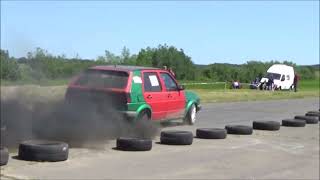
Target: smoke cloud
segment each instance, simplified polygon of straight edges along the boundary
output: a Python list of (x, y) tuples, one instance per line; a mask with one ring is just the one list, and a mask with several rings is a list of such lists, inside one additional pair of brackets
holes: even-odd
[[(99, 146), (109, 140), (122, 136), (148, 138), (153, 138), (159, 131), (159, 126), (149, 121), (141, 121), (133, 122), (125, 119), (116, 111), (112, 108), (112, 104), (105, 103), (102, 107), (102, 103), (97, 101), (88, 99), (85, 103), (71, 104), (65, 103), (64, 99), (60, 98), (53, 100), (43, 100), (44, 96), (35, 96), (27, 98), (25, 94), (19, 92), (7, 98), (1, 98), (1, 123), (6, 126), (6, 130), (1, 132), (2, 144), (8, 147), (17, 147), (21, 141), (31, 139), (42, 139), (63, 141), (69, 143), (71, 147), (82, 147), (90, 144), (90, 147)], [(102, 102), (108, 102), (107, 98)]]

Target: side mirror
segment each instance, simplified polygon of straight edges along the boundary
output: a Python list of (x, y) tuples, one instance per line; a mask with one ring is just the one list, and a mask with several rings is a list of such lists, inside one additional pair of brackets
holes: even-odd
[(180, 91), (185, 89), (186, 88), (182, 85), (178, 85), (178, 90)]

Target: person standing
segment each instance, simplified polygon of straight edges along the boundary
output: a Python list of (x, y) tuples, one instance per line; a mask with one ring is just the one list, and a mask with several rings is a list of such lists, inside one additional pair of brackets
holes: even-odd
[(294, 92), (297, 92), (298, 84), (298, 82), (300, 79), (299, 75), (296, 73), (295, 72), (293, 84), (294, 88)]
[(270, 84), (270, 90), (274, 91), (274, 79), (272, 75), (270, 79), (269, 78)]

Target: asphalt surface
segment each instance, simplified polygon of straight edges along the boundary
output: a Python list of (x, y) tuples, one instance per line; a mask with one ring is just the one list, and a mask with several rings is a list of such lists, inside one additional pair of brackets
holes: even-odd
[[(8, 165), (1, 168), (1, 179), (118, 179), (319, 179), (319, 124), (309, 124), (305, 127), (299, 128), (281, 127), (280, 131), (272, 132), (255, 130), (253, 135), (228, 135), (226, 139), (220, 140), (204, 140), (195, 138), (193, 144), (189, 146), (172, 146), (159, 144), (159, 137), (154, 138), (153, 149), (147, 152), (126, 152), (114, 150), (115, 140), (101, 145), (102, 149), (71, 148), (69, 154), (69, 160), (62, 162), (51, 163), (45, 162), (31, 162), (18, 160), (13, 157), (17, 154), (12, 152)], [(268, 101), (204, 104), (194, 126), (185, 126), (177, 122), (168, 123), (163, 129), (189, 130), (195, 133), (196, 128), (205, 127), (223, 128), (229, 124), (252, 125), (253, 120), (273, 120), (281, 122), (282, 119), (292, 118), (296, 115), (302, 115), (308, 111), (319, 109), (319, 98), (314, 98), (304, 99)]]

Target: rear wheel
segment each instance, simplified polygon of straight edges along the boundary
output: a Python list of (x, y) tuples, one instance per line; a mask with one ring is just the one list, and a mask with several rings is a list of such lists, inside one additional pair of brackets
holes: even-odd
[(196, 108), (195, 104), (192, 104), (191, 107), (190, 107), (188, 112), (184, 120), (185, 125), (186, 124), (193, 125), (195, 123), (196, 119), (196, 115), (197, 111), (196, 113)]
[(149, 114), (147, 110), (145, 110), (142, 112), (141, 113), (138, 118), (138, 121), (149, 121), (151, 119)]

